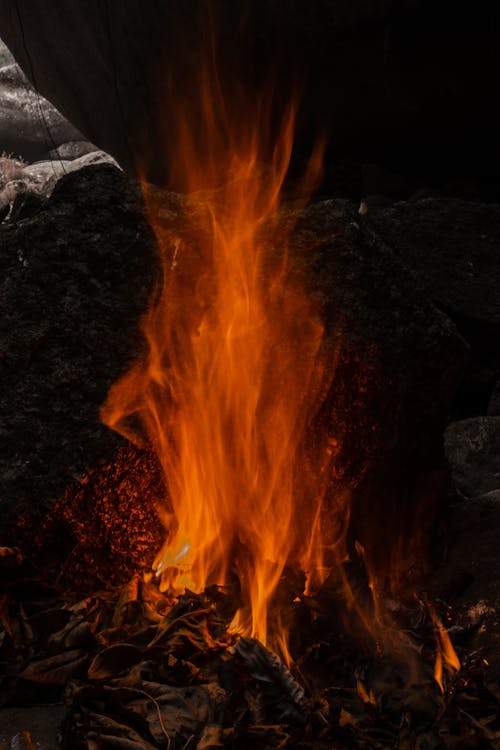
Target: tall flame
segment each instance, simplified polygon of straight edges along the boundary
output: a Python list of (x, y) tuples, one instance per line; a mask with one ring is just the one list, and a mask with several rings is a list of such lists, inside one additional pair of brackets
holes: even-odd
[[(172, 172), (182, 177), (186, 193), (186, 217), (196, 217), (197, 226), (191, 226), (191, 240), (155, 225), (163, 271), (162, 284), (142, 322), (149, 350), (111, 390), (101, 413), (104, 423), (130, 436), (126, 418), (135, 413), (161, 462), (168, 488), (165, 519), (167, 538), (153, 563), (164, 590), (181, 591), (185, 586), (198, 592), (209, 582), (224, 582), (231, 571), (237, 573), (241, 584), (243, 605), (232, 627), (267, 643), (269, 606), (285, 565), (292, 558), (306, 567), (320, 547), (321, 478), (317, 476), (315, 496), (308, 495), (311, 483), (301, 459), (306, 432), (327, 381), (321, 358), (323, 327), (313, 302), (305, 292), (296, 266), (289, 265), (288, 238), (283, 233), (271, 244), (264, 236), (278, 209), (293, 147), (296, 107), (290, 105), (270, 149), (272, 91), (254, 102), (253, 111), (244, 113), (233, 100), (232, 114), (211, 66), (201, 71), (194, 117), (192, 101), (179, 95), (176, 126), (170, 132)], [(299, 191), (303, 197), (309, 195), (321, 171), (322, 148), (316, 147)], [(328, 462), (328, 450), (319, 456), (317, 471)], [(144, 183), (146, 203), (152, 202)]]

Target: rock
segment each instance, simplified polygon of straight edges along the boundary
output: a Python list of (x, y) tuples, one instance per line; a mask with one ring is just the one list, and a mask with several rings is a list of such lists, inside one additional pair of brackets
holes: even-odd
[(441, 197), (422, 197), (388, 206), (369, 206), (364, 219), (382, 239), (390, 245), (414, 272), (424, 292), (451, 317), (471, 348), (471, 361), (453, 407), (453, 414), (456, 419), (486, 414), (496, 374), (500, 368), (500, 258), (498, 250), (500, 242), (500, 206), (493, 204), (485, 204)]
[(37, 193), (27, 191), (18, 193), (14, 199), (11, 206), (10, 212), (8, 215), (9, 221), (14, 222), (21, 221), (32, 216), (40, 210), (44, 205), (44, 199)]
[(13, 153), (29, 160), (40, 158), (44, 153), (62, 143), (83, 138), (78, 130), (64, 118), (50, 102), (37, 93), (13, 58), (5, 44), (0, 39), (0, 152)]
[(500, 257), (498, 251), (500, 240), (500, 206), (443, 198), (423, 198), (397, 203), (388, 208), (369, 210), (367, 221), (386, 243), (390, 245), (410, 268), (415, 271), (427, 293), (440, 308), (451, 314), (456, 321), (469, 321), (494, 326), (500, 326)]
[(66, 143), (63, 143), (55, 149), (50, 150), (47, 155), (47, 159), (52, 161), (57, 159), (66, 160), (73, 160), (97, 150), (97, 147), (88, 141), (84, 140), (77, 141), (70, 141)]
[(0, 513), (3, 518), (19, 516), (23, 511), (46, 507), (60, 497), (70, 482), (81, 476), (98, 461), (108, 459), (121, 440), (99, 423), (98, 411), (108, 389), (138, 347), (137, 320), (147, 303), (155, 272), (155, 252), (147, 226), (121, 172), (107, 163), (74, 171), (62, 177), (41, 211), (17, 224), (0, 225), (0, 353), (2, 389), (0, 395)]
[[(4, 182), (3, 187), (0, 176), (0, 204), (12, 206), (19, 197), (18, 206), (27, 201), (22, 197), (27, 195), (38, 196), (39, 200), (50, 196), (59, 179), (72, 172), (94, 164), (110, 164), (119, 169), (115, 160), (104, 152), (95, 149), (90, 152), (72, 160), (43, 161), (28, 165), (13, 159), (0, 159), (0, 175), (4, 175)], [(10, 220), (19, 219), (19, 215), (12, 210), (8, 216)], [(9, 174), (15, 178), (8, 180)]]
[(500, 417), (478, 417), (451, 423), (445, 431), (445, 447), (446, 455), (451, 467), (453, 483), (460, 495), (470, 498), (489, 492), (500, 489)]

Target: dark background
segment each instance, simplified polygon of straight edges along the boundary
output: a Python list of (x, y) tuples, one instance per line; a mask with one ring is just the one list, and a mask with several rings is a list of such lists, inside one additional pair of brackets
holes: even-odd
[(324, 193), (341, 192), (353, 196), (372, 191), (370, 176), (360, 171), (359, 164), (376, 163), (399, 175), (384, 190), (400, 194), (422, 184), (444, 186), (451, 192), (474, 193), (487, 201), (498, 196), (500, 106), (498, 92), (500, 7), (489, 0), (463, 4), (446, 0), (255, 0), (248, 4), (217, 0), (149, 0), (143, 4), (133, 0), (50, 0), (0, 0), (0, 34), (37, 88), (93, 142), (111, 153), (130, 171), (139, 157), (151, 180), (168, 180), (168, 166), (157, 143), (168, 142), (173, 101), (194, 86), (199, 70), (199, 38), (210, 38), (209, 27), (214, 28), (213, 43), (230, 100), (238, 86), (250, 104), (262, 82), (273, 80), (276, 127), (293, 85), (303, 88), (295, 162), (299, 168), (321, 127), (330, 133)]

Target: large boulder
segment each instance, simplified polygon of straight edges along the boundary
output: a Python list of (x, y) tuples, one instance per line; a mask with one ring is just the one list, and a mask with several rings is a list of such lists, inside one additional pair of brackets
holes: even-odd
[[(67, 0), (0, 0), (0, 22), (2, 36), (37, 89), (60, 109), (89, 139), (111, 154), (128, 170), (140, 163), (151, 176), (165, 174), (169, 165), (159, 157), (160, 144), (168, 144), (170, 119), (179, 99), (199, 84), (200, 65), (197, 52), (212, 25), (229, 103), (242, 82), (250, 104), (263, 83), (274, 87), (274, 104), (278, 113), (286, 106), (296, 83), (305, 90), (300, 116), (302, 140), (307, 144), (321, 123), (330, 131), (333, 153), (364, 161), (444, 174), (473, 172), (494, 178), (499, 169), (498, 130), (500, 122), (500, 102), (494, 95), (500, 48), (497, 43), (498, 5), (490, 0), (461, 4), (447, 0), (435, 4), (426, 0), (344, 0), (323, 0), (312, 3), (256, 1), (245, 5), (218, 0), (210, 3), (160, 0), (111, 2)], [(200, 9), (210, 7), (210, 17), (200, 17)]]
[(460, 496), (470, 498), (493, 491), (500, 490), (500, 417), (491, 416), (472, 418), (451, 423), (445, 431), (445, 445), (446, 455), (451, 467), (453, 483)]
[(363, 219), (398, 255), (415, 274), (423, 290), (436, 305), (450, 316), (471, 347), (471, 359), (454, 406), (455, 419), (486, 414), (500, 368), (500, 257), (498, 250), (500, 239), (500, 209), (498, 205), (433, 196), (427, 196), (383, 206), (369, 205)]
[(34, 216), (23, 221), (0, 224), (1, 312), (0, 337), (0, 363), (2, 386), (0, 397), (0, 513), (4, 518), (21, 515), (22, 511), (46, 506), (61, 496), (69, 482), (82, 475), (99, 460), (111, 456), (117, 444), (116, 436), (99, 423), (98, 411), (108, 388), (121, 371), (137, 345), (135, 325), (148, 300), (155, 269), (153, 246), (144, 220), (129, 192), (122, 172), (111, 165), (97, 165), (68, 174), (60, 180), (48, 202)]
[[(500, 257), (498, 251), (500, 240), (500, 205), (490, 204), (440, 197), (429, 196), (396, 203), (386, 207), (370, 207), (365, 219), (416, 274), (427, 293), (436, 304), (458, 322), (489, 326), (500, 331)], [(489, 341), (495, 347), (500, 365), (500, 351), (497, 341)]]

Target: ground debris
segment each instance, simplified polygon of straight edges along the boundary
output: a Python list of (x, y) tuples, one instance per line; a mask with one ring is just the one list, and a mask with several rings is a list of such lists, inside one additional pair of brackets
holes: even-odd
[(500, 747), (500, 693), (480, 654), (467, 652), (467, 629), (453, 629), (462, 664), (459, 672), (442, 671), (443, 692), (434, 678), (436, 636), (433, 620), (438, 612), (450, 622), (448, 609), (437, 601), (433, 613), (424, 598), (414, 597), (410, 603), (386, 602), (394, 623), (384, 631), (381, 642), (370, 652), (370, 641), (347, 631), (338, 610), (343, 604), (333, 589), (295, 601), (293, 642), (301, 646), (289, 670), (278, 656), (254, 639), (239, 637), (227, 631), (235, 610), (233, 587), (211, 587), (200, 595), (189, 592), (175, 599), (159, 592), (154, 581), (146, 583), (137, 576), (119, 590), (101, 591), (81, 599), (52, 587), (14, 552), (2, 556), (5, 574), (0, 591), (0, 705), (38, 704), (65, 699), (67, 710), (60, 735), (63, 750), (234, 750), (275, 750), (286, 747), (295, 750), (456, 750)]

